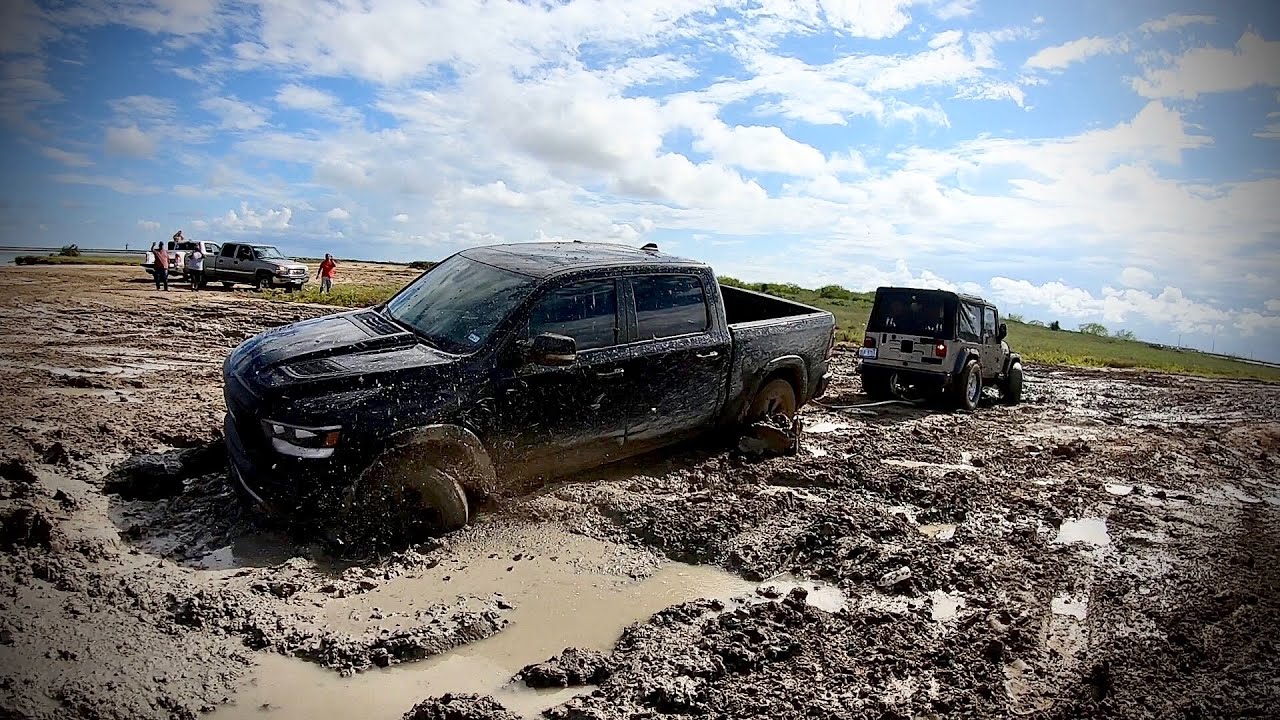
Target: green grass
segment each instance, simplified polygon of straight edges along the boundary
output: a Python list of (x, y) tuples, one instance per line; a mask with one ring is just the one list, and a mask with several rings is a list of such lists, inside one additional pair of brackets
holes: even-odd
[(319, 284), (309, 283), (301, 290), (290, 293), (280, 289), (265, 291), (261, 294), (269, 300), (322, 304), (350, 308), (369, 307), (380, 303), (389, 298), (403, 286), (397, 284), (385, 285), (336, 284), (330, 293), (323, 294), (319, 293)]
[(131, 257), (99, 256), (86, 255), (74, 256), (48, 255), (30, 255), (15, 257), (14, 264), (19, 266), (34, 265), (93, 265), (116, 266), (133, 266), (141, 264), (143, 255)]
[[(1246, 363), (1192, 351), (1156, 347), (1141, 341), (1131, 341), (1067, 331), (1053, 331), (1044, 327), (1008, 321), (1009, 345), (1028, 362), (1087, 367), (1141, 369), (1200, 376), (1246, 378), (1280, 382), (1280, 369)], [(728, 284), (759, 290), (829, 311), (835, 316), (838, 330), (837, 340), (861, 344), (874, 297), (872, 293), (856, 293), (829, 288), (823, 292), (784, 285), (741, 283), (731, 278), (721, 278)], [(336, 286), (331, 294), (321, 296), (316, 285), (294, 293), (275, 290), (263, 294), (274, 300), (315, 303), (346, 307), (366, 307), (380, 303), (398, 290), (401, 285), (365, 285), (345, 284)]]

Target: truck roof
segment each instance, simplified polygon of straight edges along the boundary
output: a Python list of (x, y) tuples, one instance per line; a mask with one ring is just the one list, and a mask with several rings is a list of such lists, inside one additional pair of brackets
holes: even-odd
[(539, 242), (496, 245), (473, 248), (460, 252), (464, 257), (507, 270), (539, 278), (574, 270), (613, 266), (642, 265), (684, 266), (692, 268), (706, 268), (705, 263), (669, 255), (657, 251), (608, 243), (576, 242)]
[(883, 290), (892, 291), (926, 292), (952, 296), (964, 301), (974, 304), (981, 305), (990, 305), (994, 307), (994, 304), (987, 301), (979, 296), (935, 288), (906, 287), (892, 286), (884, 286), (877, 288), (877, 293)]

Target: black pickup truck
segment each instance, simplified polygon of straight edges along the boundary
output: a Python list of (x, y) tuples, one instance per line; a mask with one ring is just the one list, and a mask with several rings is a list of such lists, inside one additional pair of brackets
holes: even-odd
[(469, 249), (447, 258), (381, 305), (282, 326), (246, 340), (225, 359), (226, 436), (234, 479), (248, 496), (274, 512), (291, 513), (310, 500), (332, 501), (331, 509), (361, 509), (400, 522), (456, 529), (470, 521), (470, 498), (488, 496), (502, 483), (553, 476), (615, 461), (690, 437), (697, 432), (776, 415), (793, 416), (799, 407), (826, 391), (836, 323), (830, 313), (782, 299), (719, 284), (708, 265), (661, 254), (656, 248), (573, 242), (502, 245)]

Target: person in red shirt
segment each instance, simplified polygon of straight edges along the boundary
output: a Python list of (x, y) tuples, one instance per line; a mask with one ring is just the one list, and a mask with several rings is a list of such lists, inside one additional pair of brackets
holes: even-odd
[(336, 273), (336, 263), (330, 254), (326, 253), (325, 257), (318, 268), (317, 277), (320, 281), (320, 294), (331, 292), (334, 277)]
[(153, 274), (157, 292), (161, 289), (162, 285), (164, 290), (168, 292), (168, 286), (167, 282), (168, 278), (169, 258), (164, 243), (162, 242), (156, 244), (153, 250)]

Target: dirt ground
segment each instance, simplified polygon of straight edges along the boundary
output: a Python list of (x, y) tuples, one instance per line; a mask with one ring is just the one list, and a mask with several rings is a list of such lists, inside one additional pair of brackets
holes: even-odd
[[(741, 456), (729, 443), (703, 442), (587, 474), (499, 503), (466, 530), (383, 558), (335, 559), (242, 507), (228, 486), (221, 446), (220, 362), (235, 345), (265, 328), (331, 311), (325, 308), (265, 302), (246, 291), (154, 292), (133, 267), (0, 268), (0, 658), (0, 718), (324, 717), (507, 718), (538, 714), (568, 720), (700, 715), (720, 718), (1195, 717), (1280, 716), (1280, 386), (1050, 367), (1029, 367), (1025, 404), (962, 414), (895, 406), (863, 410), (809, 406), (799, 456), (758, 460)], [(863, 403), (851, 353), (838, 353), (828, 406)], [(346, 280), (414, 272), (369, 266), (344, 268)]]

